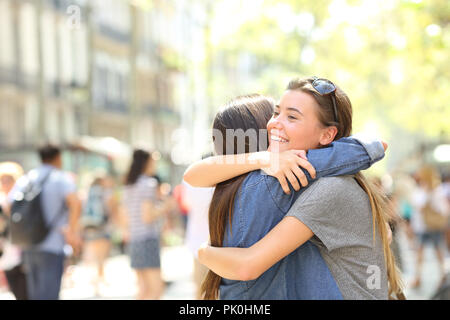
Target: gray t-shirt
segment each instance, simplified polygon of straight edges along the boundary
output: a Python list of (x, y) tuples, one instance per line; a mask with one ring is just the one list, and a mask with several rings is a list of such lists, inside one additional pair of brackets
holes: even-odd
[(375, 299), (388, 299), (388, 287), (387, 276), (381, 239), (377, 228), (375, 236), (375, 246), (373, 234), (372, 212), (368, 196), (352, 176), (322, 178), (313, 183), (294, 203), (287, 215), (295, 217), (311, 229), (314, 235), (311, 241), (317, 245), (335, 280), (341, 292), (344, 299), (370, 300)]

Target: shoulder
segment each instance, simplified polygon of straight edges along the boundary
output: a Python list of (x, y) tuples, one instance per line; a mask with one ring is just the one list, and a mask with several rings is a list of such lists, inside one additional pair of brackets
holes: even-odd
[(300, 195), (299, 199), (300, 201), (313, 200), (320, 199), (321, 202), (328, 200), (340, 199), (344, 201), (358, 201), (359, 198), (364, 195), (364, 190), (360, 187), (358, 183), (352, 174), (347, 176), (327, 177), (320, 178), (304, 191), (302, 195)]
[(253, 171), (248, 174), (243, 183), (243, 186), (250, 187), (257, 185), (263, 181), (265, 175), (263, 171), (259, 170), (255, 170), (257, 171)]
[(319, 189), (322, 192), (336, 194), (342, 194), (347, 193), (347, 188), (353, 188), (358, 185), (353, 175), (346, 175), (348, 176), (323, 177), (319, 179), (313, 184), (311, 186), (305, 193), (311, 193)]

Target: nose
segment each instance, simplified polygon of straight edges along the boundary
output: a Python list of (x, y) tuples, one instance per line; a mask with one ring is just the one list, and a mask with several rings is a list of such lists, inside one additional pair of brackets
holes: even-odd
[(272, 117), (272, 118), (269, 124), (269, 129), (274, 129), (281, 130), (282, 128), (282, 122), (280, 120), (280, 116), (276, 117)]

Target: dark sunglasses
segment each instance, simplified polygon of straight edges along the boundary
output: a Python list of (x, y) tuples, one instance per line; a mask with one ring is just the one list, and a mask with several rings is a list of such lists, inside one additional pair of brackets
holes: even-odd
[(321, 78), (313, 77), (314, 81), (313, 79), (312, 85), (315, 90), (320, 94), (324, 96), (325, 95), (330, 95), (332, 100), (335, 120), (337, 123), (338, 121), (336, 102), (335, 96), (336, 86), (329, 80)]

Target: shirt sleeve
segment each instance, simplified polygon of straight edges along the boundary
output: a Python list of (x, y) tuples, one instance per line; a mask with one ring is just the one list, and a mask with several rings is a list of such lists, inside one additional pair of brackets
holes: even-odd
[(72, 178), (68, 175), (64, 173), (62, 176), (61, 182), (60, 185), (60, 190), (64, 199), (68, 195), (76, 192), (76, 185)]
[[(350, 175), (369, 168), (374, 162), (381, 160), (384, 156), (384, 149), (380, 141), (358, 140), (350, 137), (346, 137), (335, 141), (327, 147), (319, 149), (313, 149), (308, 151), (308, 160), (316, 170), (316, 179), (323, 177), (328, 176)], [(310, 177), (305, 170), (303, 170), (307, 174), (308, 180)]]

